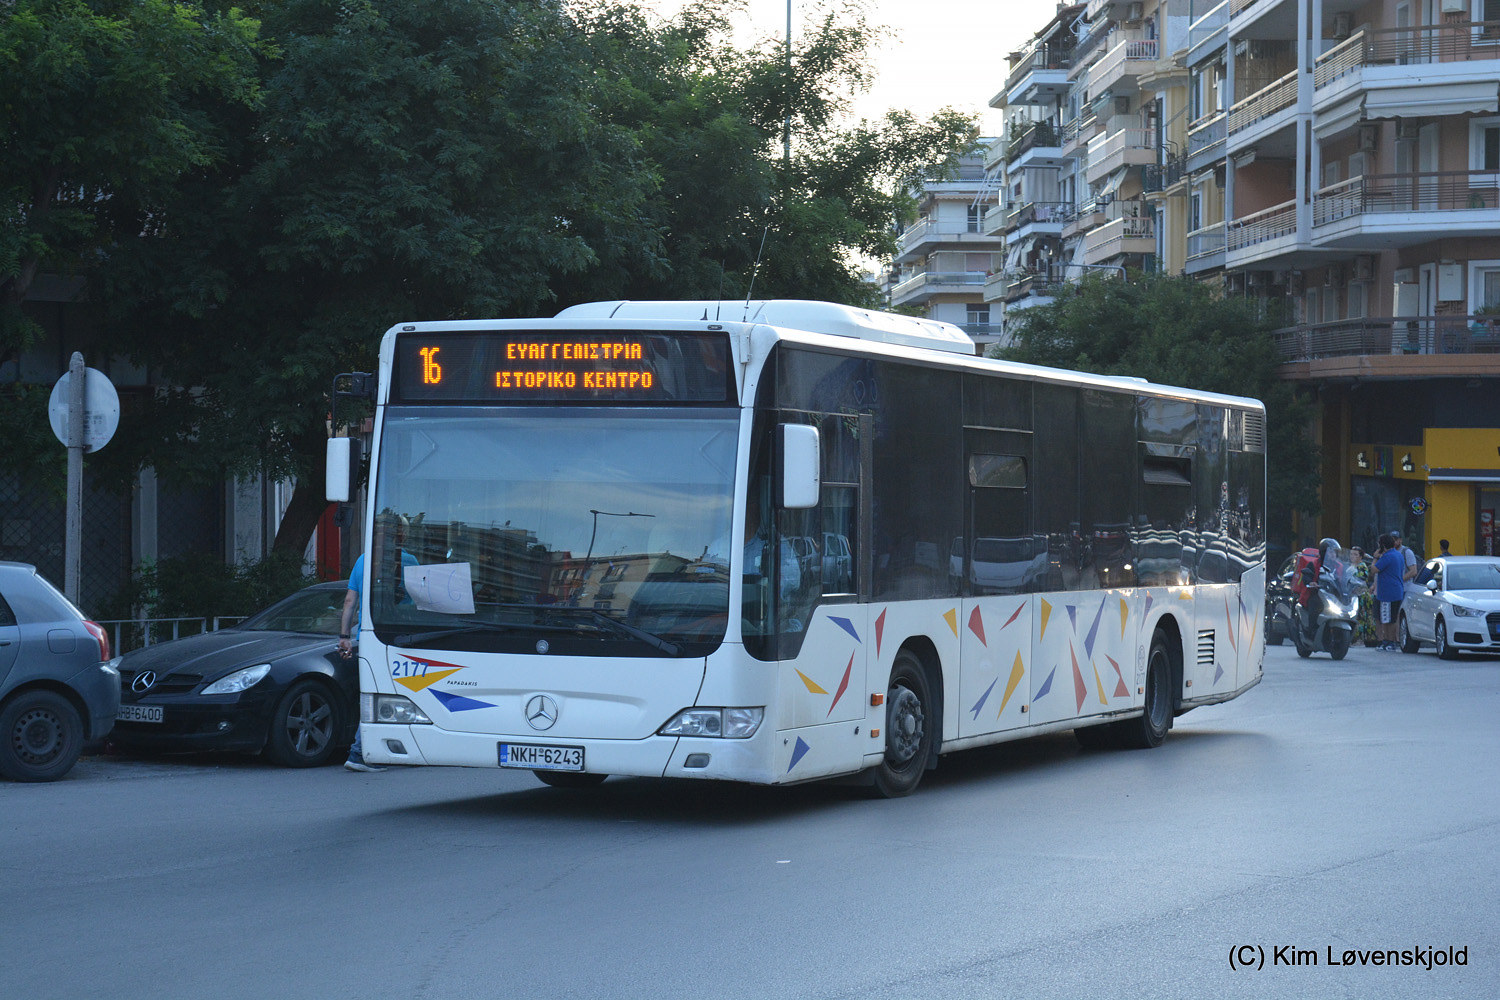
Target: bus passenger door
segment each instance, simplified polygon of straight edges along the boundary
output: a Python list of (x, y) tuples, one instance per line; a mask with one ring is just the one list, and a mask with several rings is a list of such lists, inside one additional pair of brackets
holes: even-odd
[(1026, 432), (969, 428), (965, 430), (966, 483), (965, 536), (953, 539), (948, 554), (949, 573), (962, 596), (958, 623), (960, 646), (959, 736), (967, 737), (1022, 727), (1029, 722), (1032, 617), (1035, 591), (1041, 588), (1049, 565), (1045, 541), (1033, 534), (1031, 492), (1032, 435)]

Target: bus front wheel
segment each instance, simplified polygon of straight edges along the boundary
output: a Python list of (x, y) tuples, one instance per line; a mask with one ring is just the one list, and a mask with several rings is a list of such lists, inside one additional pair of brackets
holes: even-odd
[(934, 740), (933, 726), (936, 717), (927, 675), (918, 657), (904, 648), (897, 655), (893, 664), (886, 699), (886, 742), (884, 758), (874, 770), (874, 790), (879, 796), (889, 798), (908, 795), (916, 789), (931, 758)]

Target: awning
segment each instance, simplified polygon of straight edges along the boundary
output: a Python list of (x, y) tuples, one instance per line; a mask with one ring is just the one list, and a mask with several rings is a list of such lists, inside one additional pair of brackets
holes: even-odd
[(1109, 175), (1097, 192), (1096, 197), (1101, 200), (1112, 197), (1122, 185), (1129, 169), (1120, 169)]
[(1013, 243), (1008, 243), (1005, 250), (1005, 256), (1004, 271), (1011, 273), (1018, 271), (1023, 265), (1022, 263), (1035, 241), (1035, 237), (1027, 237), (1026, 239)]
[(1365, 117), (1369, 119), (1403, 117), (1431, 117), (1469, 113), (1493, 113), (1500, 110), (1500, 85), (1493, 79), (1483, 80), (1457, 81), (1440, 85), (1404, 86), (1368, 90), (1364, 100)]
[(1312, 127), (1314, 132), (1319, 140), (1326, 140), (1358, 124), (1365, 116), (1364, 95), (1361, 94), (1343, 101), (1326, 111), (1314, 115)]
[(1487, 483), (1500, 483), (1500, 470), (1494, 469), (1441, 468), (1431, 468), (1427, 477), (1429, 482), (1464, 482)]

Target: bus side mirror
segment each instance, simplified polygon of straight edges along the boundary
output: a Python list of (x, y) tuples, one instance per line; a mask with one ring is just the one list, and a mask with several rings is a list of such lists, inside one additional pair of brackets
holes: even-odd
[(351, 499), (358, 486), (357, 480), (361, 457), (360, 441), (348, 438), (330, 438), (327, 443), (325, 483), (326, 499), (331, 502), (346, 503)]
[(820, 448), (817, 428), (809, 425), (788, 424), (780, 426), (782, 466), (781, 474), (782, 492), (782, 507), (790, 509), (804, 509), (816, 507), (820, 502)]

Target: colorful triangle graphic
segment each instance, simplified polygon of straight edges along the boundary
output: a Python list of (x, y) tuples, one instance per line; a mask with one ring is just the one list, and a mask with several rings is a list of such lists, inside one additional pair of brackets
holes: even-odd
[(420, 676), (392, 678), (396, 683), (414, 692), (420, 692), (441, 680), (456, 673), (463, 668), (457, 667), (448, 670), (434, 671)]
[(1044, 639), (1045, 633), (1052, 609), (1052, 605), (1046, 599), (1040, 599), (1041, 612), (1040, 637)]
[(877, 657), (879, 657), (881, 644), (883, 636), (883, 629), (886, 616), (886, 609), (883, 609), (877, 618), (875, 624), (877, 647)]
[(852, 653), (850, 659), (833, 699), (827, 714), (831, 717), (831, 712), (847, 689), (849, 685), (854, 657)]
[(797, 737), (787, 771), (790, 772), (810, 749), (810, 746), (801, 737)]
[(1033, 702), (1037, 701), (1050, 692), (1056, 669), (1055, 665), (1033, 697)]
[(977, 720), (978, 715), (994, 687), (998, 682), (998, 677), (996, 677), (987, 688), (971, 709), (975, 720)]
[(829, 615), (829, 620), (836, 624), (848, 633), (857, 641), (862, 641), (859, 636), (851, 620), (844, 617), (837, 617)]
[(957, 617), (957, 613), (956, 609), (951, 609), (942, 615), (943, 618), (947, 623), (956, 638), (958, 634)]
[(997, 718), (1002, 715), (1010, 698), (1016, 689), (1025, 672), (1022, 658), (1019, 651), (1016, 655)]
[(808, 691), (815, 694), (827, 694), (827, 691), (798, 669), (793, 668), (801, 679)]
[(1086, 687), (1078, 665), (1076, 654), (1070, 643), (1070, 655), (1072, 659), (1072, 670), (1075, 684), (1076, 710), (1081, 711), (1081, 706), (1086, 697)]
[(457, 712), (495, 707), (491, 704), (442, 691), (435, 690), (431, 692), (438, 701), (450, 712)]
[(977, 636), (982, 645), (987, 646), (981, 611), (977, 604), (972, 610), (968, 624), (969, 629)]

